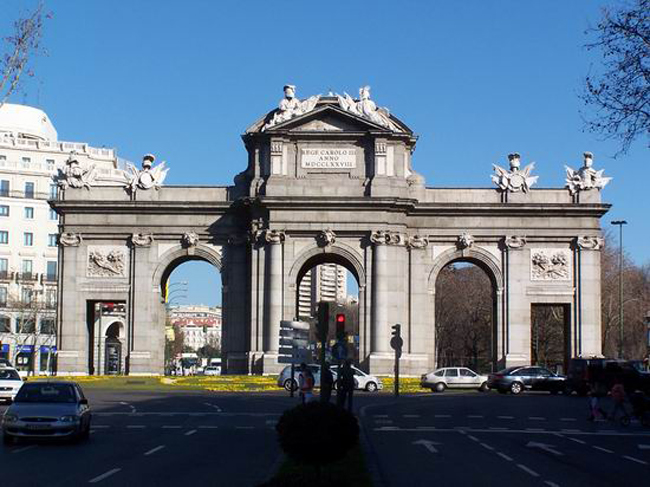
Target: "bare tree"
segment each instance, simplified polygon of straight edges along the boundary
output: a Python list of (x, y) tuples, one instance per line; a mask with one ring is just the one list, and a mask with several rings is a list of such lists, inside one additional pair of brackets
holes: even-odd
[(25, 75), (34, 76), (30, 65), (35, 55), (42, 53), (41, 40), (44, 20), (52, 16), (43, 12), (44, 6), (40, 1), (34, 10), (14, 22), (13, 33), (3, 39), (4, 43), (2, 55), (0, 61), (0, 109), (14, 91), (20, 88)]
[(594, 109), (595, 113), (585, 121), (587, 128), (608, 138), (618, 139), (621, 145), (617, 155), (627, 152), (632, 142), (640, 136), (650, 136), (650, 0), (630, 0), (625, 2), (617, 9), (604, 8), (601, 21), (594, 27), (587, 30), (587, 34), (595, 37), (594, 41), (587, 44), (586, 49), (601, 51), (603, 58), (603, 67), (601, 71), (588, 75), (585, 80), (585, 87), (581, 97), (586, 104)]

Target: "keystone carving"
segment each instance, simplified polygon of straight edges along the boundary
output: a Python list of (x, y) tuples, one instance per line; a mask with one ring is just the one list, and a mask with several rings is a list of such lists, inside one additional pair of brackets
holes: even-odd
[(513, 235), (504, 238), (504, 245), (509, 249), (519, 249), (525, 246), (527, 241), (525, 236), (519, 236)]
[(417, 235), (413, 235), (409, 237), (408, 244), (409, 248), (418, 249), (423, 249), (427, 247), (429, 242), (427, 237), (425, 236)]
[(59, 245), (66, 247), (78, 247), (82, 242), (82, 236), (79, 234), (66, 232), (59, 235)]
[(322, 231), (318, 234), (316, 238), (319, 245), (325, 247), (330, 246), (334, 244), (336, 240), (336, 235), (331, 229), (327, 229)]
[(131, 237), (131, 241), (134, 246), (139, 247), (148, 247), (152, 244), (154, 239), (152, 234), (134, 233)]
[(371, 233), (370, 240), (373, 244), (378, 245), (406, 245), (406, 240), (404, 236), (398, 232), (379, 230)]
[(460, 249), (461, 250), (469, 248), (474, 244), (474, 237), (468, 233), (465, 233), (465, 232), (458, 236), (456, 244), (459, 250)]
[(575, 239), (575, 243), (577, 247), (581, 249), (596, 250), (600, 250), (604, 244), (604, 240), (600, 237), (594, 236), (580, 236)]
[(199, 241), (199, 236), (194, 232), (186, 232), (188, 233), (184, 233), (181, 239), (182, 245), (187, 248), (195, 247), (198, 245)]

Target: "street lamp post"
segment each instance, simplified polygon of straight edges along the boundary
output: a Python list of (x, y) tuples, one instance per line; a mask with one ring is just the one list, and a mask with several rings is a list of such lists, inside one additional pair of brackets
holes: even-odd
[(623, 298), (623, 283), (622, 279), (623, 259), (623, 225), (627, 224), (627, 221), (623, 220), (618, 220), (610, 222), (612, 223), (610, 224), (619, 226), (619, 340), (618, 355), (622, 360), (624, 353), (624, 321)]

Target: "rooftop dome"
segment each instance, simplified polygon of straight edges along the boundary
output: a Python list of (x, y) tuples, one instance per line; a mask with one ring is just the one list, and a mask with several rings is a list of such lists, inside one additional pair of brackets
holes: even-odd
[(34, 138), (43, 140), (56, 141), (58, 136), (57, 132), (46, 113), (39, 109), (33, 107), (22, 105), (6, 103), (0, 107), (0, 134), (5, 133), (11, 133), (21, 137)]

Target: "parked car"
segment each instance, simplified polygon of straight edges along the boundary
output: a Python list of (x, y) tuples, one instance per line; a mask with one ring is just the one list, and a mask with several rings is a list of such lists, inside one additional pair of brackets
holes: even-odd
[[(353, 366), (352, 367), (354, 373), (355, 383), (355, 388), (361, 390), (365, 390), (371, 392), (383, 389), (383, 384), (381, 380), (377, 377), (373, 375), (368, 374), (357, 368)], [(337, 366), (332, 366), (331, 369), (334, 376), (336, 379), (338, 368)]]
[(609, 391), (617, 380), (621, 381), (627, 393), (631, 394), (638, 390), (650, 395), (650, 373), (643, 371), (638, 361), (629, 361), (617, 359), (597, 358), (575, 358), (570, 360), (567, 375), (567, 388), (570, 393), (574, 391), (581, 395), (586, 395), (592, 386), (597, 385), (604, 391)]
[(11, 402), (19, 391), (23, 384), (23, 380), (15, 369), (10, 367), (5, 367), (0, 365), (0, 400)]
[(221, 368), (218, 366), (206, 366), (203, 372), (204, 375), (209, 376), (216, 376), (221, 374)]
[(13, 403), (5, 412), (2, 418), (3, 444), (11, 444), (19, 438), (62, 438), (85, 439), (89, 437), (91, 421), (91, 409), (79, 385), (72, 382), (52, 381), (26, 383), (21, 388), (15, 398)]
[(481, 391), (487, 391), (488, 376), (478, 374), (470, 369), (465, 367), (443, 367), (421, 376), (421, 387), (425, 388), (429, 388), (433, 391), (438, 392), (442, 392), (448, 388), (475, 388)]
[(535, 390), (548, 391), (554, 394), (565, 391), (566, 381), (566, 377), (554, 373), (544, 367), (534, 366), (519, 366), (515, 367), (510, 367), (488, 376), (488, 388), (497, 390), (501, 393), (505, 393), (509, 391), (513, 394), (519, 394), (525, 390)]
[(9, 360), (8, 359), (0, 358), (0, 367), (6, 367), (13, 368), (13, 366)]
[[(287, 365), (282, 371), (278, 377), (277, 384), (280, 387), (284, 387), (287, 391), (299, 389), (298, 388), (299, 365), (295, 365), (295, 367), (293, 386), (291, 380), (291, 365)], [(320, 365), (312, 364), (308, 364), (307, 366), (314, 377), (314, 387), (320, 387)]]

